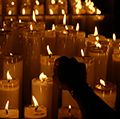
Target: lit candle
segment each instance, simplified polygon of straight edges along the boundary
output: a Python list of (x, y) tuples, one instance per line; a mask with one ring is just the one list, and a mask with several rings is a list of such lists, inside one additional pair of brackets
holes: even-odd
[(57, 57), (58, 59), (59, 56), (52, 55), (52, 53), (49, 47), (49, 45), (46, 46), (48, 54), (49, 55), (40, 55), (40, 71), (45, 73), (48, 77), (52, 77), (53, 75), (53, 71), (54, 63)]
[(6, 74), (9, 69), (9, 71), (10, 73), (13, 78), (20, 80), (22, 80), (23, 76), (23, 61), (22, 57), (18, 55), (13, 55), (11, 52), (10, 55), (5, 57), (4, 59), (3, 66), (3, 78), (6, 79)]
[(84, 50), (82, 48), (81, 50), (81, 56), (80, 57), (76, 57), (76, 58), (78, 61), (79, 62), (85, 63), (86, 67), (87, 75), (87, 82), (93, 89), (95, 82), (95, 77), (94, 70), (95, 72), (94, 65), (94, 58), (90, 56), (85, 56)]
[[(53, 14), (58, 14), (58, 10), (59, 6), (56, 2), (56, 0), (52, 0), (49, 2), (52, 2), (48, 4), (48, 7), (49, 15), (52, 10)], [(52, 15), (52, 14), (51, 13), (51, 15)]]
[(12, 108), (8, 109), (9, 103), (11, 101), (7, 100), (5, 107), (5, 109), (0, 109), (0, 118), (4, 119), (2, 118), (6, 119), (4, 118), (11, 118), (11, 119), (15, 118), (19, 118), (19, 113), (18, 109), (10, 109)]
[(58, 117), (60, 118), (58, 119), (81, 119), (82, 118), (82, 114), (79, 108), (74, 107), (69, 104), (70, 105), (68, 105), (65, 107), (61, 107), (59, 113)]
[(47, 117), (47, 108), (43, 106), (39, 106), (39, 105), (35, 97), (36, 96), (32, 96), (33, 103), (33, 107), (32, 105), (27, 107), (25, 107), (25, 117), (24, 115), (25, 119), (29, 119), (27, 118), (32, 119), (30, 118), (35, 119), (46, 119)]
[(10, 104), (10, 108), (18, 108), (19, 106), (19, 80), (15, 79), (12, 79), (12, 78), (9, 71), (8, 70), (6, 74), (7, 74), (7, 80), (5, 80), (6, 78), (1, 80), (0, 81), (0, 108), (4, 108), (4, 105), (7, 100), (9, 100), (11, 105)]
[(85, 48), (85, 32), (83, 32), (79, 31), (80, 27), (79, 23), (77, 23), (76, 28), (76, 44), (77, 52), (76, 50), (78, 56), (79, 54), (79, 52), (80, 50)]
[(39, 76), (39, 78), (34, 78), (32, 81), (32, 95), (33, 95), (35, 96), (37, 100), (40, 105), (45, 105), (43, 106), (47, 107), (48, 111), (48, 119), (52, 119), (52, 112), (54, 108), (53, 101), (52, 103), (53, 99), (53, 82), (52, 78), (48, 77), (42, 72)]
[(95, 60), (94, 59), (95, 62), (95, 66), (94, 64), (95, 68), (95, 82), (98, 82), (100, 78), (107, 80), (106, 79), (106, 73), (107, 69), (108, 55), (108, 49), (107, 48), (102, 46), (99, 42), (96, 41), (95, 43), (96, 44), (90, 47), (89, 48), (88, 52), (89, 56), (93, 57)]
[(97, 85), (96, 83), (95, 89), (96, 90), (94, 90), (97, 95), (104, 101), (112, 108), (115, 108), (116, 94), (116, 86), (110, 82), (107, 82), (106, 80), (106, 82), (102, 79), (100, 79), (100, 81)]
[(35, 9), (35, 14), (37, 15), (44, 14), (44, 4), (40, 3), (39, 0), (35, 0), (34, 11)]

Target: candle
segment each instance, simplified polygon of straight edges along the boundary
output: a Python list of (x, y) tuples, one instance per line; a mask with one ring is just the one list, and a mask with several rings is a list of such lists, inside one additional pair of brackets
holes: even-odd
[(23, 61), (21, 56), (19, 55), (13, 55), (11, 52), (10, 55), (5, 57), (3, 63), (3, 78), (6, 79), (6, 72), (9, 70), (10, 73), (13, 78), (20, 80), (22, 80), (23, 76)]
[(59, 111), (59, 116), (58, 114), (59, 119), (82, 119), (82, 114), (79, 108), (74, 107), (70, 105), (69, 105), (65, 107), (61, 107)]
[(7, 80), (3, 79), (0, 80), (0, 108), (4, 108), (4, 105), (7, 100), (11, 101), (9, 102), (11, 103), (10, 108), (18, 108), (19, 106), (19, 80), (15, 79), (12, 79), (12, 78), (9, 71), (7, 71)]
[(94, 46), (94, 45), (89, 48), (88, 52), (89, 56), (94, 57), (95, 61), (94, 59), (95, 63), (94, 67), (95, 65), (95, 82), (98, 82), (100, 78), (101, 78), (105, 80), (106, 80), (106, 73), (107, 69), (108, 55), (107, 48), (106, 47), (102, 47), (100, 43), (96, 42), (96, 46)]
[(60, 56), (58, 56), (52, 55), (52, 53), (49, 47), (49, 45), (47, 45), (48, 56), (47, 54), (47, 56), (45, 55), (40, 55), (40, 71), (45, 73), (48, 77), (52, 77), (53, 75), (53, 69), (55, 60)]
[(32, 96), (33, 103), (33, 107), (32, 105), (27, 107), (26, 106), (24, 112), (25, 110), (25, 117), (24, 115), (25, 119), (29, 119), (27, 118), (32, 119), (30, 118), (35, 119), (47, 119), (47, 108), (43, 106), (39, 106), (39, 105), (35, 97), (36, 96)]
[(41, 15), (42, 14), (43, 16), (44, 12), (44, 4), (39, 2), (38, 0), (35, 0), (34, 11), (35, 9), (35, 14), (37, 15)]
[(52, 104), (53, 98), (54, 97), (53, 94), (53, 82), (52, 78), (48, 77), (43, 73), (42, 72), (39, 76), (39, 78), (36, 78), (32, 79), (32, 95), (33, 95), (35, 96), (37, 100), (40, 105), (45, 105), (43, 106), (47, 107), (48, 111), (48, 119), (52, 119), (52, 112), (54, 108), (54, 105)]
[(76, 57), (76, 58), (78, 61), (79, 62), (85, 63), (86, 67), (87, 75), (87, 82), (93, 89), (95, 82), (95, 75), (94, 70), (95, 72), (94, 65), (95, 65), (94, 62), (94, 58), (90, 56), (85, 56), (85, 54), (82, 48), (81, 51), (81, 56), (80, 57)]
[(19, 116), (19, 111), (16, 109), (8, 109), (9, 101), (9, 100), (6, 102), (5, 109), (0, 109), (0, 118), (3, 118), (1, 119), (5, 118), (9, 118), (13, 119), (14, 118), (18, 118)]
[(96, 84), (94, 91), (101, 99), (107, 103), (110, 107), (114, 109), (115, 108), (116, 94), (116, 86), (110, 82), (106, 81), (106, 83), (104, 80), (100, 79), (100, 82)]

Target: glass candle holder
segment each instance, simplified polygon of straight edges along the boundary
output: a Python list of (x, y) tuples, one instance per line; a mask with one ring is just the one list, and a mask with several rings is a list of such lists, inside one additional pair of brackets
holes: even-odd
[[(104, 82), (101, 78), (102, 82), (101, 81), (96, 84), (94, 90), (95, 93), (104, 101), (112, 108), (114, 109), (115, 108), (116, 94), (116, 85), (110, 82), (106, 81), (105, 80)], [(103, 85), (102, 81), (103, 82), (105, 83)]]
[(39, 0), (35, 0), (34, 5), (35, 14), (38, 15), (43, 15), (44, 13), (44, 3)]
[(17, 1), (15, 0), (11, 1), (13, 0), (7, 0), (6, 9), (6, 15), (16, 15), (17, 13)]

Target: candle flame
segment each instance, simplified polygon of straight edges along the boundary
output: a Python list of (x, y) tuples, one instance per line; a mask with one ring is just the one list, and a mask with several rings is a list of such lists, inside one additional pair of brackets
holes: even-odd
[(14, 6), (15, 4), (14, 0), (13, 2), (12, 0), (11, 5)]
[(97, 13), (98, 15), (102, 13), (101, 12), (97, 7), (96, 11), (96, 15)]
[(99, 36), (96, 36), (95, 38), (98, 43), (99, 40)]
[(66, 14), (65, 13), (65, 10), (63, 8), (61, 11), (62, 15)]
[(69, 105), (68, 108), (71, 109), (71, 105)]
[(10, 56), (13, 56), (12, 52), (11, 54), (10, 52)]
[(19, 19), (19, 23), (22, 23), (22, 21), (23, 20)]
[(116, 35), (117, 34), (113, 33), (113, 41), (116, 41)]
[(65, 25), (65, 29), (68, 30), (69, 30), (67, 25)]
[(81, 56), (84, 57), (85, 55), (84, 56), (84, 51), (85, 50), (81, 49)]
[(9, 99), (6, 103), (5, 107), (6, 113), (7, 114), (8, 114), (8, 110), (9, 104)]
[(52, 31), (55, 30), (55, 24), (52, 24)]
[(35, 1), (36, 5), (38, 5), (39, 7), (40, 4), (38, 0)]
[(59, 0), (58, 1), (58, 3), (63, 4), (63, 1)]
[(79, 12), (82, 8), (82, 4), (81, 0), (76, 0), (76, 7), (75, 5), (76, 9), (76, 14), (79, 14)]
[(63, 25), (66, 25), (66, 14), (64, 14), (63, 21)]
[(35, 9), (35, 15), (39, 15), (39, 13), (38, 9)]
[(22, 15), (25, 15), (26, 13), (25, 8), (22, 8)]
[(32, 32), (33, 28), (33, 25), (31, 23), (30, 25), (30, 29)]
[(48, 79), (47, 75), (46, 75), (42, 72), (39, 76), (39, 78), (42, 82), (47, 79)]
[(34, 22), (36, 22), (36, 18), (35, 11), (33, 9), (32, 18)]
[(38, 107), (39, 105), (35, 97), (36, 96), (32, 96), (33, 103), (34, 107)]
[(7, 72), (7, 80), (10, 80), (8, 81), (12, 80), (12, 78), (8, 70)]
[(99, 35), (98, 34), (98, 30), (97, 26), (95, 26), (94, 35), (95, 36)]
[(104, 86), (106, 85), (104, 80), (102, 79), (100, 79), (100, 84)]
[(48, 55), (52, 55), (52, 53), (50, 49), (49, 45), (47, 45), (47, 49)]
[(51, 4), (55, 4), (57, 2), (55, 0), (51, 0)]
[(101, 48), (101, 44), (96, 41), (95, 44), (97, 48)]
[(8, 15), (12, 15), (12, 11), (10, 9), (8, 12)]
[(52, 9), (49, 9), (50, 16), (51, 15), (55, 14), (54, 13)]
[(10, 18), (11, 23), (13, 20), (13, 18)]
[(77, 23), (76, 27), (76, 31), (79, 31), (79, 23)]

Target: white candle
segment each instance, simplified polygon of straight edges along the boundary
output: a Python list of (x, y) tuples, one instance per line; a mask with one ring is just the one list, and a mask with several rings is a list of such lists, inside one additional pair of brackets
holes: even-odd
[(97, 46), (91, 46), (88, 51), (88, 54), (96, 60), (94, 60), (95, 62), (95, 66), (94, 64), (95, 68), (94, 67), (95, 70), (95, 82), (98, 82), (101, 77), (102, 79), (106, 80), (106, 73), (107, 69), (108, 55), (106, 47), (105, 50), (103, 46), (103, 49), (99, 43), (97, 45), (99, 46), (95, 47)]
[(0, 109), (0, 118), (4, 119), (2, 118), (9, 118), (14, 119), (17, 118), (15, 119), (19, 118), (19, 111), (16, 109), (8, 109), (8, 113), (7, 115), (5, 109)]
[(6, 79), (6, 74), (9, 69), (9, 71), (11, 76), (16, 79), (21, 80), (22, 80), (23, 74), (23, 61), (21, 56), (19, 56), (11, 54), (10, 56), (6, 56), (3, 63), (3, 78)]
[(67, 107), (61, 107), (59, 111), (58, 118), (61, 119), (82, 119), (82, 114), (79, 108), (74, 107), (70, 105), (65, 106)]
[(30, 107), (25, 107), (25, 119), (32, 119), (30, 118), (35, 119), (47, 119), (47, 111), (46, 107), (42, 106), (39, 106), (36, 111), (34, 106), (28, 106)]
[(116, 94), (116, 86), (110, 82), (105, 81), (107, 82), (103, 81), (105, 80), (100, 79), (100, 83), (96, 84), (94, 91), (101, 99), (107, 103), (110, 107), (114, 109), (115, 108)]
[(15, 79), (12, 79), (12, 78), (9, 73), (9, 70), (7, 73), (7, 80), (4, 79), (0, 80), (0, 108), (3, 108), (5, 104), (6, 101), (9, 100), (11, 105), (10, 104), (10, 108), (18, 108), (19, 106), (19, 80)]
[(48, 111), (48, 119), (52, 119), (52, 112), (54, 108), (53, 101), (54, 96), (53, 95), (53, 79), (49, 77), (48, 77), (43, 73), (41, 73), (40, 76), (39, 80), (38, 78), (34, 78), (32, 81), (32, 96), (33, 94), (36, 98), (40, 106), (41, 105), (45, 105), (43, 106), (47, 107)]
[(94, 71), (95, 71), (94, 66), (94, 58), (89, 56), (84, 56), (80, 57), (76, 57), (76, 58), (78, 61), (79, 62), (85, 63), (86, 67), (87, 75), (87, 83), (92, 87), (94, 87), (95, 82), (95, 78), (94, 74), (95, 76)]
[(19, 111), (16, 109), (8, 109), (9, 105), (9, 101), (8, 99), (5, 105), (5, 108), (4, 109), (0, 109), (0, 118), (13, 118), (11, 119), (15, 118), (18, 118), (19, 116)]

